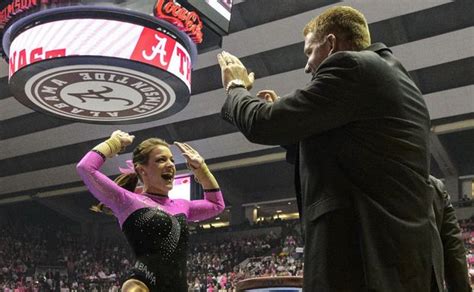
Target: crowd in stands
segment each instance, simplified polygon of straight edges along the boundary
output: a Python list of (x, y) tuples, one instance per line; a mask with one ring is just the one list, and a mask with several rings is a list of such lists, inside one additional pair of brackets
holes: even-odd
[(21, 226), (3, 226), (0, 230), (1, 234), (0, 245), (0, 291), (110, 291), (119, 291), (120, 280), (131, 264), (130, 252), (125, 243), (116, 244), (106, 240), (91, 244), (88, 240), (76, 235), (63, 226), (52, 225), (46, 226), (29, 224)]
[[(66, 226), (18, 223), (13, 225), (0, 226), (0, 291), (58, 291), (62, 292), (75, 291), (120, 291), (120, 286), (134, 260), (125, 240), (100, 240), (91, 244), (90, 238), (82, 238), (79, 234), (72, 231)], [(189, 291), (202, 292), (234, 291), (237, 282), (246, 278), (282, 276), (303, 276), (303, 256), (301, 248), (303, 244), (299, 235), (297, 221), (281, 223), (281, 233), (268, 232), (246, 237), (234, 236), (231, 240), (211, 241), (191, 240), (188, 262), (188, 277)], [(466, 246), (470, 275), (474, 281), (474, 218), (460, 221)], [(253, 228), (266, 228), (265, 225)]]
[[(202, 242), (191, 247), (188, 263), (188, 279), (190, 291), (201, 292), (233, 291), (237, 282), (247, 278), (262, 276), (289, 276), (302, 275), (302, 253), (296, 249), (302, 246), (301, 238), (298, 233), (299, 224), (280, 222), (282, 229), (279, 235), (272, 233), (245, 238), (236, 238), (229, 240)], [(259, 225), (260, 229), (266, 226)]]
[[(80, 233), (71, 231), (68, 225), (16, 222), (16, 224), (7, 224), (0, 227), (0, 291), (62, 291), (119, 291), (120, 284), (127, 277), (127, 273), (134, 261), (133, 256), (124, 238), (120, 240), (101, 240), (92, 243), (90, 238), (81, 238)], [(262, 275), (291, 275), (301, 274), (301, 258), (296, 252), (296, 229), (293, 223), (291, 234), (283, 238), (273, 232), (259, 236), (220, 241), (198, 242), (191, 240), (190, 253), (188, 261), (188, 275), (190, 291), (232, 291), (239, 280), (250, 277)]]
[(459, 220), (460, 226), (462, 230), (462, 234), (464, 241), (465, 249), (466, 247), (468, 267), (471, 283), (474, 283), (474, 216), (470, 218), (465, 220)]

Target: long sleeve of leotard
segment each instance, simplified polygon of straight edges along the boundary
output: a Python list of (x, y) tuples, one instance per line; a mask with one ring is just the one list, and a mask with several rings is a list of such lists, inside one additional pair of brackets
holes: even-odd
[(194, 200), (190, 202), (188, 220), (197, 221), (208, 219), (218, 215), (225, 209), (225, 205), (222, 193), (220, 190), (205, 190), (204, 195), (204, 199), (200, 200)]
[(78, 173), (93, 196), (112, 210), (114, 214), (119, 220), (121, 225), (128, 215), (127, 211), (136, 201), (135, 194), (124, 189), (119, 186), (113, 181), (105, 175), (99, 171), (105, 160), (97, 153), (89, 151), (78, 164), (76, 168)]

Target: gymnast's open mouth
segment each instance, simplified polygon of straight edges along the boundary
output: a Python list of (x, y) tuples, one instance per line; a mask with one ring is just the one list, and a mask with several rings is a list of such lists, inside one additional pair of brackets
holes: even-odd
[(162, 173), (161, 176), (164, 180), (169, 181), (171, 181), (174, 177), (174, 172), (164, 172), (166, 173)]

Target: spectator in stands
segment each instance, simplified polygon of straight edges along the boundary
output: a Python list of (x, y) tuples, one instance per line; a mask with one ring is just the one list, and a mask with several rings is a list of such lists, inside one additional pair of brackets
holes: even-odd
[[(105, 142), (98, 145), (83, 158), (77, 166), (78, 172), (93, 195), (109, 208), (116, 217), (137, 258), (136, 263), (128, 279), (122, 286), (122, 291), (187, 291), (186, 270), (186, 261), (188, 238), (187, 220), (201, 220), (211, 218), (224, 210), (224, 201), (217, 182), (200, 155), (187, 144), (175, 143), (182, 153), (197, 179), (203, 185), (205, 200), (170, 200), (167, 193), (172, 189), (175, 172), (174, 160), (168, 144), (162, 140), (154, 138), (148, 139), (140, 143), (133, 152), (133, 164), (129, 172), (118, 177), (115, 183), (98, 170), (107, 158), (112, 158), (132, 142), (135, 137), (117, 129)], [(143, 183), (143, 194), (138, 194), (134, 192), (139, 178)]]
[(444, 260), (444, 269), (445, 281), (449, 291), (453, 291), (466, 292), (471, 290), (466, 259), (466, 251), (463, 243), (462, 232), (457, 219), (455, 210), (451, 203), (450, 197), (442, 181), (430, 175), (430, 183), (435, 187), (434, 207), (436, 224), (440, 234), (443, 246)]

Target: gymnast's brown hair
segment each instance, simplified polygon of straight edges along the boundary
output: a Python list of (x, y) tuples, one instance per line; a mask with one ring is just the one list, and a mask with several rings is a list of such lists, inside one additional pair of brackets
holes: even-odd
[[(132, 158), (133, 166), (135, 171), (119, 175), (114, 181), (118, 185), (123, 188), (129, 191), (134, 192), (138, 183), (140, 176), (136, 171), (136, 165), (145, 165), (148, 163), (149, 155), (153, 150), (157, 146), (164, 146), (169, 148), (169, 144), (165, 141), (161, 139), (157, 138), (150, 138), (143, 141), (134, 149)], [(91, 206), (90, 210), (107, 214), (108, 215), (113, 215), (112, 210), (102, 203), (98, 203), (98, 204)]]

